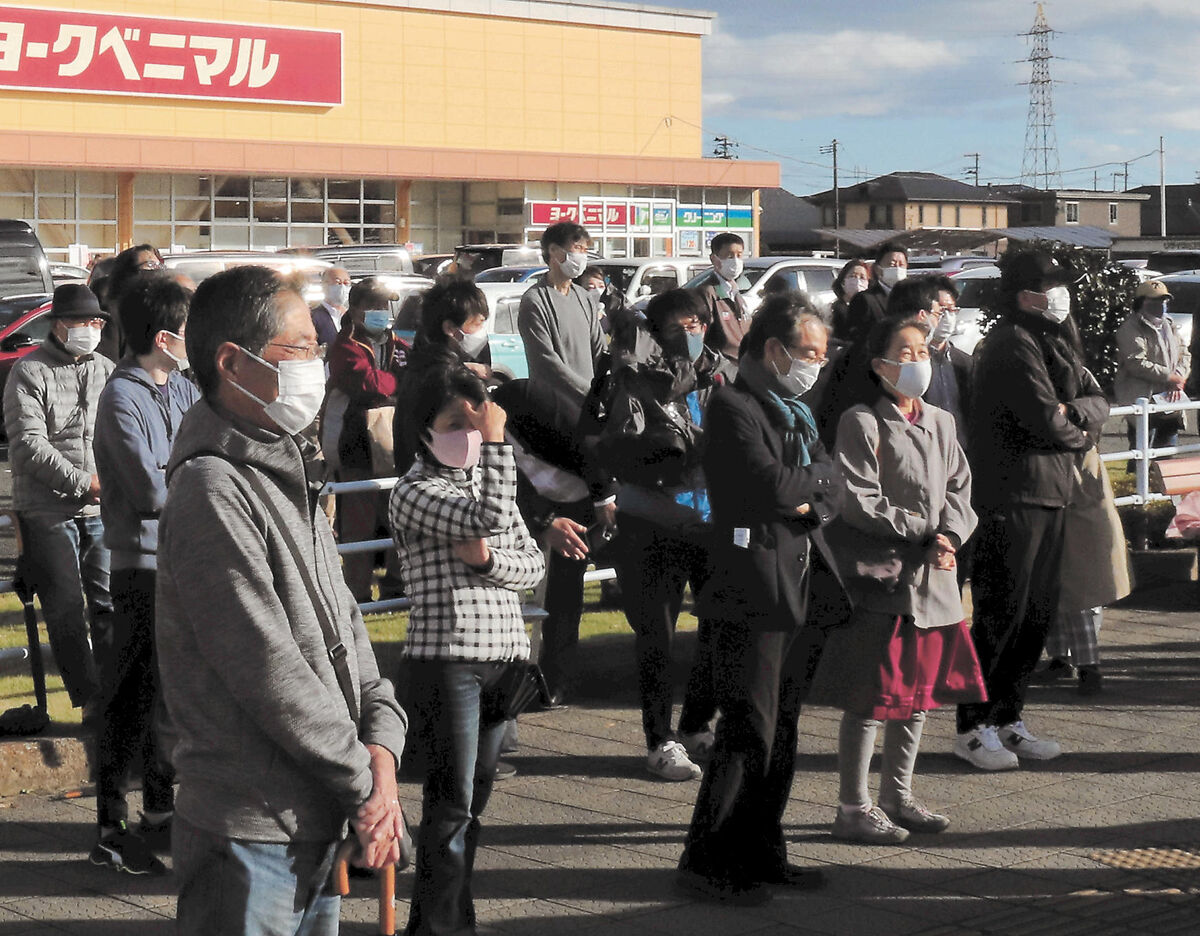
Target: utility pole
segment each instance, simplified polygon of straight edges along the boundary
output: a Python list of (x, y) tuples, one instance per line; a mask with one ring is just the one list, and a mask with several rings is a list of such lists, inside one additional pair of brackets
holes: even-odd
[(964, 174), (972, 177), (974, 186), (979, 186), (980, 161), (981, 153), (972, 153), (964, 154), (964, 158), (973, 159), (973, 166), (969, 166), (964, 170)]
[(839, 142), (836, 138), (827, 146), (822, 146), (819, 151), (824, 155), (832, 155), (834, 207), (835, 253), (835, 258), (840, 259), (840, 196), (838, 176), (838, 154), (840, 146)]
[(1164, 138), (1160, 136), (1159, 156), (1160, 170), (1160, 236), (1165, 239), (1167, 235), (1167, 218), (1166, 195), (1165, 172), (1165, 159)]
[(1122, 172), (1118, 171), (1112, 173), (1113, 185), (1113, 190), (1116, 191), (1117, 189), (1118, 180), (1122, 178)]
[(727, 136), (722, 135), (714, 137), (714, 149), (712, 155), (718, 158), (728, 160), (737, 158), (734, 152), (738, 144)]
[(1128, 191), (1129, 187), (1129, 160), (1124, 163), (1124, 177), (1123, 181), (1124, 191)]
[(1098, 170), (1094, 170), (1094, 191), (1099, 191), (1098, 184)]

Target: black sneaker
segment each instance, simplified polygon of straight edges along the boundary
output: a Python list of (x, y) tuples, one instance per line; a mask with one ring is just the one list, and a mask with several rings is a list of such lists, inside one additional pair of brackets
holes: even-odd
[(156, 823), (149, 821), (143, 812), (135, 833), (156, 853), (170, 853), (171, 848), (172, 814), (160, 822)]
[(167, 873), (166, 867), (156, 856), (144, 840), (128, 828), (126, 823), (122, 820), (115, 829), (101, 835), (90, 856), (91, 863), (100, 866), (107, 866), (121, 872), (138, 875), (162, 876)]
[(1098, 666), (1079, 666), (1078, 671), (1078, 694), (1086, 696), (1096, 695), (1103, 691), (1103, 683), (1101, 671)]

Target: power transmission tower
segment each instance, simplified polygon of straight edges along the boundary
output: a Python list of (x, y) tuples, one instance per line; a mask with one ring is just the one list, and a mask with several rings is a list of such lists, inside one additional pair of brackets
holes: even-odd
[(835, 258), (840, 258), (840, 194), (838, 182), (838, 156), (840, 145), (838, 139), (833, 139), (830, 145), (820, 147), (820, 153), (824, 155), (832, 155), (834, 207), (835, 249)]
[(713, 156), (723, 159), (733, 159), (737, 158), (735, 153), (738, 143), (727, 136), (716, 136), (714, 139), (714, 145)]
[(1021, 177), (1022, 183), (1027, 182), (1036, 188), (1048, 189), (1062, 184), (1054, 123), (1053, 82), (1050, 76), (1049, 61), (1054, 58), (1049, 49), (1049, 39), (1055, 32), (1048, 26), (1042, 3), (1038, 3), (1035, 23), (1032, 29), (1022, 36), (1033, 45), (1027, 60), (1032, 66), (1028, 114)]
[(979, 186), (980, 159), (981, 153), (972, 153), (964, 154), (964, 158), (973, 159), (973, 165), (965, 168), (963, 173), (971, 177), (975, 186)]

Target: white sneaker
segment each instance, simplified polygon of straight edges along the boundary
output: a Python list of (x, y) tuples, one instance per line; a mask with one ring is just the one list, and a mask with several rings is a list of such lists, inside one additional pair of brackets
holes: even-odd
[(713, 732), (708, 730), (694, 733), (679, 735), (679, 741), (684, 747), (690, 759), (696, 763), (706, 763), (711, 757), (713, 746), (715, 742), (715, 736)]
[(647, 767), (650, 772), (665, 780), (678, 782), (699, 779), (703, 771), (689, 758), (686, 750), (678, 741), (668, 740), (649, 752), (647, 759)]
[(1003, 745), (994, 726), (988, 725), (981, 725), (969, 731), (958, 734), (954, 747), (955, 755), (981, 769), (988, 770), (998, 770), (1013, 769), (1019, 766), (1017, 755)]
[(1063, 752), (1060, 745), (1057, 741), (1039, 739), (1028, 731), (1023, 721), (1020, 720), (998, 729), (999, 740), (1007, 750), (1019, 756), (1039, 760), (1049, 760), (1057, 757)]

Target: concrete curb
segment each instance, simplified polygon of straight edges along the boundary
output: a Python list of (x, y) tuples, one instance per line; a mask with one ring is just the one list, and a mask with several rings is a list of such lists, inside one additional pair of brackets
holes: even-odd
[(0, 796), (10, 796), (26, 792), (49, 793), (63, 793), (81, 788), (89, 782), (90, 768), (87, 746), (81, 737), (43, 736), (41, 737), (0, 740)]

